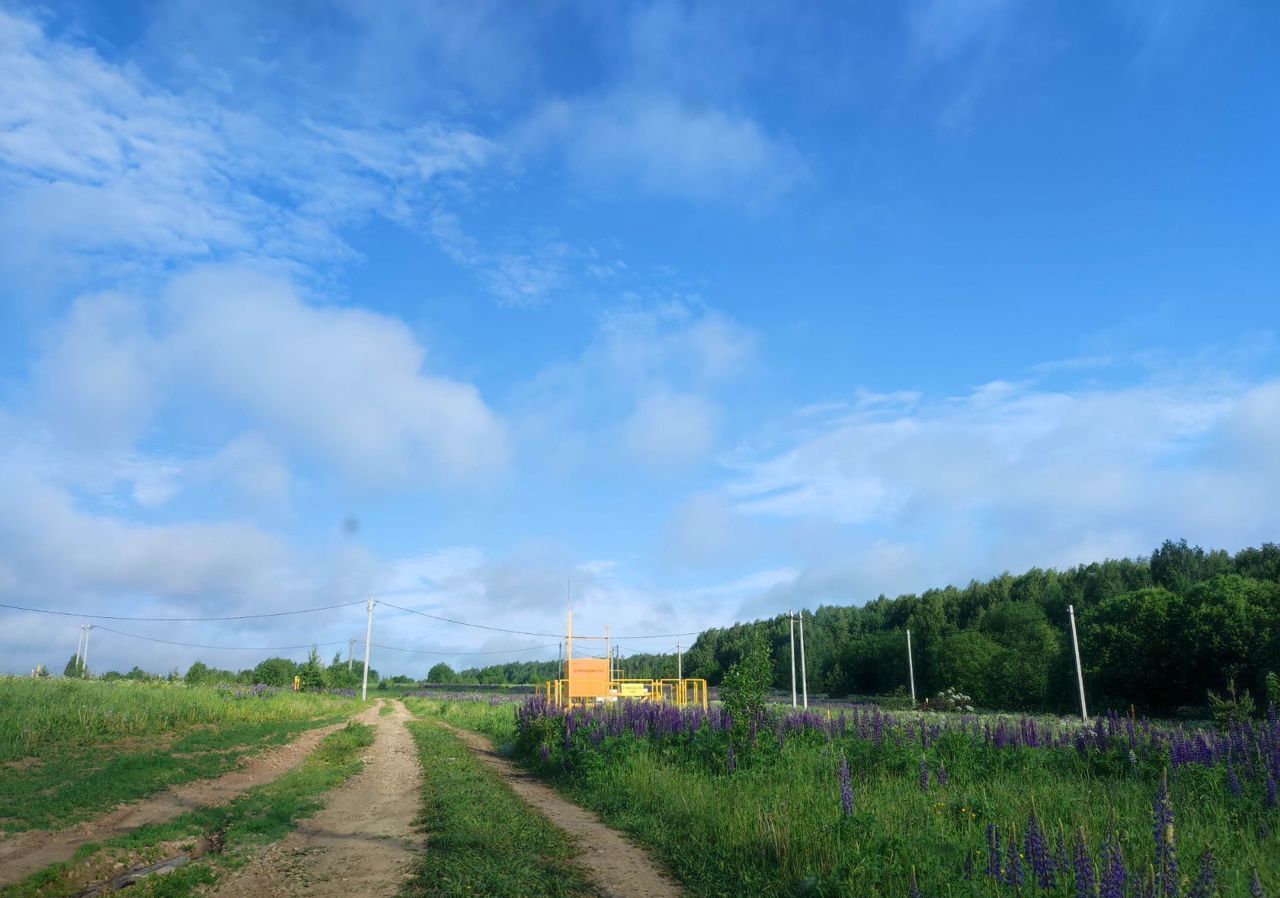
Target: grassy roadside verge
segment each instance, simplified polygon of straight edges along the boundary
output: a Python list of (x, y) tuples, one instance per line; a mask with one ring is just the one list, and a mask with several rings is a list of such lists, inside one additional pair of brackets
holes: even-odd
[(84, 846), (72, 861), (52, 866), (0, 891), (0, 898), (59, 898), (80, 893), (84, 883), (108, 878), (133, 864), (153, 862), (194, 848), (202, 843), (215, 845), (215, 850), (167, 875), (149, 878), (128, 889), (128, 895), (173, 898), (192, 894), (197, 887), (214, 882), (220, 873), (246, 864), (256, 850), (287, 835), (299, 820), (313, 815), (322, 805), (319, 797), (361, 770), (360, 751), (373, 742), (373, 727), (352, 723), (327, 737), (301, 765), (268, 784), (251, 790), (225, 806), (198, 809), (169, 822), (142, 827), (130, 835)]
[(26, 765), (6, 769), (0, 780), (0, 829), (9, 832), (47, 828), (62, 828), (91, 818), (123, 802), (145, 797), (172, 785), (218, 776), (235, 768), (243, 755), (282, 745), (307, 729), (341, 721), (345, 715), (331, 714), (318, 719), (239, 723), (217, 728), (203, 727), (87, 749), (83, 748), (50, 748)]
[(428, 845), (403, 893), (406, 898), (428, 898), (463, 895), (476, 896), (526, 896), (530, 898), (589, 895), (593, 893), (573, 861), (576, 850), (569, 837), (523, 803), (454, 736), (429, 719), (409, 724), (417, 745), (424, 778), (422, 823), (428, 834)]

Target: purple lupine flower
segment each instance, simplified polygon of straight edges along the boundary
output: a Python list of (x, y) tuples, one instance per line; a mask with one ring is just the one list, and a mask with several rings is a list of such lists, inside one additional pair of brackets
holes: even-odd
[(974, 860), (974, 853), (971, 848), (966, 854), (962, 873), (963, 877), (967, 882), (973, 879)]
[(1039, 885), (1043, 889), (1052, 889), (1055, 883), (1052, 860), (1036, 814), (1032, 810), (1024, 838), (1025, 852), (1027, 858), (1031, 863), (1033, 872)]
[(1065, 876), (1071, 866), (1066, 847), (1063, 833), (1060, 829), (1056, 838), (1056, 844), (1053, 858), (1055, 870)]
[(844, 816), (851, 816), (854, 811), (854, 802), (850, 771), (845, 753), (842, 750), (839, 772), (839, 783)]
[(1076, 835), (1073, 863), (1073, 868), (1077, 898), (1094, 898), (1097, 894), (1096, 878), (1092, 861), (1090, 857), (1082, 829)]
[(1242, 792), (1242, 787), (1233, 764), (1228, 764), (1228, 785), (1233, 796), (1239, 798)]
[(910, 893), (909, 891), (910, 898), (921, 898), (921, 894), (918, 886), (917, 879), (914, 869), (913, 869), (911, 877), (910, 888)]
[(927, 792), (929, 787), (930, 777), (926, 761), (922, 755), (919, 770), (919, 787), (922, 792)]
[(1259, 876), (1256, 870), (1253, 873), (1251, 883), (1251, 898), (1266, 898)]
[(1215, 890), (1214, 885), (1216, 877), (1215, 860), (1211, 849), (1206, 849), (1201, 857), (1198, 877), (1187, 898), (1212, 898)]
[(1125, 898), (1125, 887), (1128, 875), (1120, 849), (1115, 837), (1113, 824), (1109, 829), (1108, 835), (1103, 847), (1103, 876), (1100, 892), (1100, 898)]
[(540, 747), (540, 755), (542, 763), (546, 764), (550, 762), (551, 758), (551, 750), (549, 744), (543, 743)]
[(1266, 788), (1266, 807), (1273, 808), (1277, 806), (1277, 781), (1274, 775), (1268, 773)]
[(1017, 890), (1021, 890), (1024, 884), (1023, 870), (1018, 850), (1018, 843), (1016, 838), (1012, 833), (1007, 844), (1007, 862), (1004, 882)]
[(938, 767), (936, 778), (939, 785), (944, 787), (948, 785), (948, 776), (944, 761), (940, 761)]
[(736, 768), (736, 761), (733, 747), (731, 743), (728, 748), (727, 757), (727, 768), (730, 773), (734, 772)]

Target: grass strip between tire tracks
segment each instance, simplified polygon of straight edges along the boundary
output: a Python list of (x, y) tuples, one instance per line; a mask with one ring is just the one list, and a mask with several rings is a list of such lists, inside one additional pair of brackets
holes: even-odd
[(191, 849), (201, 840), (215, 839), (219, 849), (168, 874), (147, 879), (128, 889), (128, 895), (173, 898), (192, 894), (196, 887), (214, 882), (220, 873), (248, 864), (255, 850), (285, 837), (299, 821), (316, 813), (322, 806), (321, 795), (358, 773), (364, 765), (359, 754), (373, 742), (374, 732), (370, 726), (353, 722), (325, 738), (300, 766), (269, 783), (249, 790), (225, 806), (199, 808), (169, 822), (144, 826), (129, 835), (83, 846), (71, 861), (54, 865), (0, 891), (0, 898), (62, 898), (79, 893), (87, 882), (106, 879), (130, 865), (156, 861)]
[(521, 896), (531, 898), (590, 895), (595, 894), (573, 861), (578, 849), (570, 838), (523, 802), (458, 739), (433, 721), (421, 721), (410, 724), (418, 749), (424, 778), (421, 822), (427, 834), (427, 847), (402, 894), (408, 898), (442, 898), (446, 896)]

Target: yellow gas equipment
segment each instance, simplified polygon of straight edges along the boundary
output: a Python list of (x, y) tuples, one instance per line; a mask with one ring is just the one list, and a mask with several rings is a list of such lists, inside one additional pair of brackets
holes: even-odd
[(579, 635), (578, 639), (604, 640), (606, 657), (573, 658), (572, 613), (568, 617), (566, 677), (545, 682), (541, 690), (549, 703), (556, 705), (597, 704), (627, 700), (674, 704), (678, 706), (699, 706), (706, 711), (708, 703), (706, 679), (696, 678), (661, 679), (625, 678), (613, 667), (608, 627), (603, 637)]

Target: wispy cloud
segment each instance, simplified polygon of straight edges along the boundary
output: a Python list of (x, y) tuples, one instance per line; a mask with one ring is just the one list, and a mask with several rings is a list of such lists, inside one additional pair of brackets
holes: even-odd
[(697, 200), (717, 200), (745, 206), (767, 205), (806, 176), (804, 166), (797, 151), (781, 138), (769, 134), (753, 118), (712, 106), (690, 103), (675, 96), (624, 91), (597, 99), (556, 100), (546, 104), (516, 132), (519, 144), (535, 149), (546, 146), (562, 150), (572, 172), (589, 183), (608, 186), (637, 183), (652, 194)]

